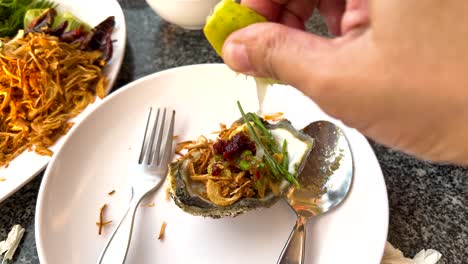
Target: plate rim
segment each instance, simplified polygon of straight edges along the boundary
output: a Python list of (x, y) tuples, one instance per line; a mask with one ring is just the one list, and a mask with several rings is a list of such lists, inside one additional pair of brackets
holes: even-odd
[[(158, 76), (184, 70), (186, 68), (198, 68), (221, 67), (229, 69), (227, 65), (223, 63), (202, 63), (200, 64), (193, 64), (170, 68), (163, 70), (154, 72), (126, 84), (107, 96), (102, 102), (84, 117), (82, 121), (71, 129), (68, 133), (69, 135), (63, 145), (68, 144), (70, 138), (72, 138), (78, 128), (86, 120), (92, 117), (93, 114), (102, 106), (109, 103), (114, 98), (125, 92), (133, 87), (145, 82), (148, 80), (158, 78)], [(46, 263), (46, 257), (43, 240), (44, 236), (40, 227), (42, 223), (40, 219), (44, 211), (41, 208), (43, 207), (45, 191), (44, 190), (48, 184), (52, 173), (50, 167), (52, 166), (47, 166), (42, 180), (40, 186), (35, 209), (35, 219), (34, 223), (36, 247), (40, 263)], [(390, 209), (388, 195), (385, 178), (376, 154), (374, 150), (365, 136), (355, 129), (348, 127), (348, 129), (354, 131), (361, 136), (365, 141), (372, 153), (372, 157), (382, 178), (382, 181), (384, 185), (384, 201), (386, 208), (384, 217), (385, 221), (385, 238), (382, 245), (380, 255), (379, 253), (380, 259), (383, 258), (385, 245), (388, 235)], [(54, 164), (60, 155), (64, 148), (60, 148), (52, 158), (50, 159), (49, 164)], [(352, 149), (351, 150), (354, 156), (355, 155)], [(352, 184), (354, 186), (354, 180)]]
[[(122, 40), (118, 40), (122, 42), (122, 56), (117, 57), (115, 61), (116, 68), (115, 69), (116, 73), (113, 78), (109, 79), (108, 86), (106, 93), (106, 98), (109, 94), (115, 84), (118, 76), (121, 69), (122, 63), (125, 56), (126, 50), (127, 33), (125, 16), (121, 4), (116, 0), (112, 0), (118, 7), (118, 14), (122, 21), (118, 21), (122, 23), (118, 25), (120, 26), (122, 33)], [(37, 176), (46, 169), (52, 158), (54, 156), (59, 152), (56, 150), (52, 157), (48, 157), (46, 161), (42, 163), (39, 169), (23, 179), (22, 181), (18, 181), (18, 184), (13, 184), (11, 189), (7, 189), (4, 193), (0, 193), (0, 204), (18, 191), (24, 186), (33, 180)], [(72, 127), (74, 127), (84, 120), (85, 117), (92, 112), (85, 113), (84, 111), (78, 115), (83, 119), (77, 124)], [(97, 108), (101, 102), (96, 100), (92, 107)], [(87, 108), (91, 106), (92, 105), (88, 105)], [(67, 133), (67, 137), (70, 135)], [(0, 168), (1, 170), (6, 168)]]

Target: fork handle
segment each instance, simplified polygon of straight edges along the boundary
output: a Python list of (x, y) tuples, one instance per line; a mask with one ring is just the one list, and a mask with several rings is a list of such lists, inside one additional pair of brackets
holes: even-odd
[(138, 197), (133, 197), (125, 213), (117, 226), (109, 238), (98, 260), (97, 264), (108, 264), (125, 263), (127, 256), (132, 236), (135, 217), (137, 208), (144, 196), (144, 195)]

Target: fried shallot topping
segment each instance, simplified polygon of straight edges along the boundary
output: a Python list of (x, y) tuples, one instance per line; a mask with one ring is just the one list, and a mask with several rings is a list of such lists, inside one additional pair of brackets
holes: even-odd
[(103, 204), (105, 205), (101, 206), (99, 213), (99, 222), (96, 223), (98, 227), (98, 235), (102, 235), (102, 230), (104, 226), (111, 223), (113, 221), (105, 221), (103, 220), (104, 214), (105, 209), (107, 208), (107, 204)]
[(238, 123), (234, 123), (229, 129), (224, 125), (220, 125), (221, 130), (216, 140), (208, 139), (201, 135), (197, 140), (180, 142), (177, 146), (176, 151), (182, 155), (178, 160), (184, 160), (185, 168), (191, 181), (198, 182), (204, 185), (204, 190), (199, 194), (203, 197), (220, 206), (227, 206), (231, 205), (242, 198), (263, 198), (267, 190), (273, 190), (276, 194), (278, 182), (273, 182), (268, 174), (272, 172), (266, 169), (262, 158), (256, 156), (257, 149), (255, 144), (248, 135), (245, 125)]
[(163, 222), (160, 228), (159, 234), (158, 237), (159, 240), (163, 240), (165, 235), (165, 232), (167, 224), (166, 222)]

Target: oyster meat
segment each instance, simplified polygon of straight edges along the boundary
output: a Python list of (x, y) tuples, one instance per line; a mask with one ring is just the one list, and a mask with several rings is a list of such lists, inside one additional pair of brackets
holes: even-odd
[[(291, 183), (291, 179), (282, 174), (281, 171), (288, 173), (289, 177), (296, 177), (302, 169), (313, 146), (313, 139), (304, 133), (295, 129), (288, 120), (283, 119), (275, 123), (270, 123), (249, 112), (250, 117), (254, 115), (258, 122), (250, 121), (247, 125), (242, 118), (236, 121), (228, 128), (223, 125), (216, 139), (208, 139), (201, 135), (197, 140), (178, 143), (177, 151), (181, 157), (169, 165), (169, 176), (171, 184), (170, 194), (177, 205), (185, 211), (191, 214), (217, 218), (228, 216), (235, 216), (256, 208), (269, 207), (275, 203)], [(272, 164), (272, 158), (277, 166), (281, 166), (280, 170)], [(256, 132), (257, 138), (251, 133)]]

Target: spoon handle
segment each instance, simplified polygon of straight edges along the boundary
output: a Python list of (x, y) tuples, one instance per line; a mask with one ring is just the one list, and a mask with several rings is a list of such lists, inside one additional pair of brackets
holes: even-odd
[(296, 223), (280, 256), (278, 260), (277, 264), (303, 264), (305, 257), (305, 245), (306, 231), (305, 227), (307, 222), (307, 218), (303, 216), (298, 215)]

